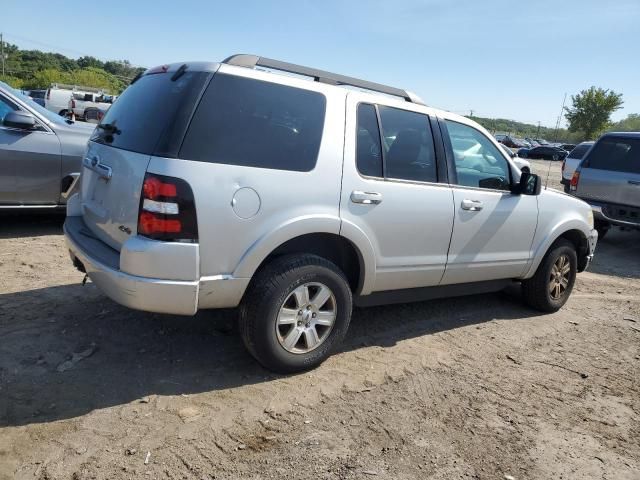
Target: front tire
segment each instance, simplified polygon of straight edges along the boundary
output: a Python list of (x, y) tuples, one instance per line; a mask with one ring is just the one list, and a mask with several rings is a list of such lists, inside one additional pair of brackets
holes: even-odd
[(597, 230), (598, 234), (598, 240), (602, 240), (606, 235), (612, 226), (608, 223), (600, 220), (596, 220), (595, 223), (594, 228)]
[(306, 370), (316, 367), (329, 357), (345, 337), (351, 317), (352, 305), (352, 294), (344, 273), (335, 265), (324, 258), (313, 255), (288, 255), (274, 259), (256, 274), (241, 304), (239, 329), (247, 350), (266, 368), (281, 373), (292, 373)]
[(560, 309), (567, 301), (573, 288), (577, 272), (577, 257), (575, 246), (567, 240), (559, 239), (552, 246), (546, 254), (533, 277), (522, 282), (522, 289), (525, 302), (531, 307), (544, 312), (554, 312)]

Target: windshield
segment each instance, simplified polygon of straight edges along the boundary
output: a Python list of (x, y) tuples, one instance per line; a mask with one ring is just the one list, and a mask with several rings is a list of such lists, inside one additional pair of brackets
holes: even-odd
[(0, 82), (0, 87), (8, 91), (31, 108), (37, 112), (51, 122), (56, 124), (63, 125), (67, 125), (65, 119), (54, 113), (37, 104), (29, 97), (25, 95), (18, 90), (11, 87), (4, 82)]

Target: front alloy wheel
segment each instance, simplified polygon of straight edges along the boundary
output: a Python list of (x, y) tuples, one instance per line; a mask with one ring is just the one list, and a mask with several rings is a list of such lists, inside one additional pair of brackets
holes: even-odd
[(568, 255), (564, 254), (558, 257), (551, 269), (549, 283), (549, 291), (551, 296), (554, 300), (559, 301), (565, 293), (569, 284), (569, 277), (571, 269), (570, 261)]
[(577, 271), (577, 255), (575, 245), (564, 238), (560, 238), (552, 245), (540, 264), (534, 276), (522, 282), (522, 289), (525, 302), (537, 310), (548, 312), (554, 312), (560, 309), (568, 300), (575, 282)]

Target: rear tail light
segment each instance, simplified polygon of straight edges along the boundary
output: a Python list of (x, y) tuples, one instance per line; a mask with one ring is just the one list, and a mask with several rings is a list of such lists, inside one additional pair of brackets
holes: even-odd
[(195, 204), (192, 191), (188, 183), (181, 179), (177, 178), (146, 173), (142, 188), (138, 219), (138, 234), (153, 239), (167, 241), (196, 242), (198, 238), (197, 222)]
[(579, 170), (575, 170), (573, 174), (572, 178), (570, 182), (570, 191), (576, 191), (579, 181), (580, 174)]

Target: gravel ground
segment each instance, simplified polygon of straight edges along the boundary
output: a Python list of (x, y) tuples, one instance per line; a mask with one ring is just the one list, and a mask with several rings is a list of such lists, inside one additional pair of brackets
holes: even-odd
[[(282, 377), (263, 370), (247, 355), (234, 329), (235, 311), (202, 312), (191, 319), (130, 311), (106, 299), (91, 283), (81, 287), (82, 276), (72, 268), (64, 246), (60, 219), (32, 216), (1, 218), (0, 246), (0, 479), (62, 479), (167, 478), (172, 479), (297, 478), (358, 479), (362, 478), (595, 479), (640, 479), (640, 233), (613, 231), (599, 244), (591, 270), (580, 275), (570, 301), (560, 312), (544, 316), (522, 305), (517, 290), (496, 294), (356, 310), (347, 342), (341, 351), (311, 373)], [(546, 177), (548, 162), (533, 161), (534, 170)], [(558, 186), (558, 163), (551, 165), (550, 185)]]

